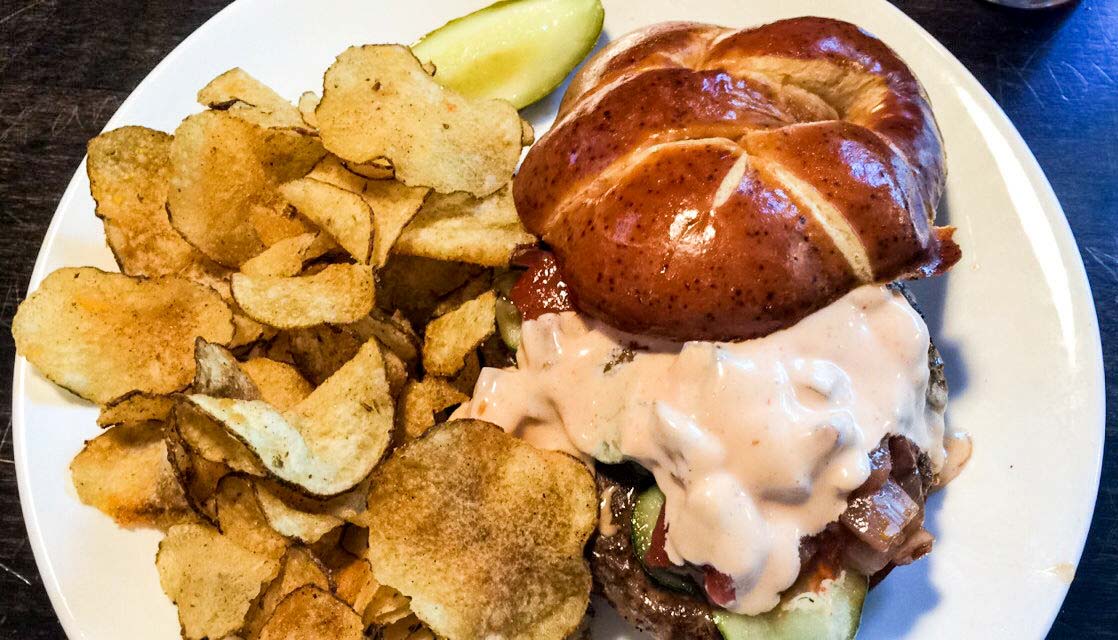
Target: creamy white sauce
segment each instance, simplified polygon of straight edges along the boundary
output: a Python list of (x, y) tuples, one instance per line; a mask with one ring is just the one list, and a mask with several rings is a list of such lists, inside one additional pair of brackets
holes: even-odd
[(653, 473), (666, 498), (666, 550), (672, 562), (711, 566), (734, 578), (737, 598), (727, 609), (755, 615), (773, 608), (800, 572), (799, 547), (801, 537), (818, 533), (844, 511), (848, 494), (864, 482), (870, 471), (868, 455), (886, 434), (904, 434), (929, 455), (937, 473), (945, 463), (943, 414), (927, 404), (929, 330), (902, 295), (871, 285), (856, 290), (789, 328), (759, 339), (735, 343), (693, 342), (677, 343), (626, 334), (572, 312), (546, 315), (524, 323), (517, 368), (482, 370), (472, 400), (454, 415), (490, 421), (538, 446), (610, 462), (633, 459)]

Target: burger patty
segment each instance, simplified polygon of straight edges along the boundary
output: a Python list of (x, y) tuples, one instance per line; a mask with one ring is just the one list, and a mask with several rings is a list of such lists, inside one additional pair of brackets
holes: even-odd
[[(588, 552), (595, 590), (605, 597), (630, 624), (660, 640), (705, 639), (718, 640), (722, 637), (713, 620), (712, 607), (703, 596), (668, 589), (655, 582), (645, 571), (633, 548), (632, 535), (632, 516), (638, 495), (654, 483), (651, 474), (634, 464), (607, 465), (597, 464), (597, 482), (600, 495), (609, 495), (613, 535), (596, 534)], [(851, 494), (847, 513), (866, 506), (865, 498), (889, 481), (897, 483), (919, 507), (919, 515), (904, 535), (911, 541), (887, 552), (872, 549), (840, 521), (829, 525), (824, 531), (801, 542), (801, 560), (806, 568), (813, 558), (833, 558), (870, 576), (872, 585), (877, 583), (897, 564), (904, 564), (927, 553), (931, 547), (932, 537), (922, 528), (925, 498), (934, 481), (929, 458), (905, 437), (888, 435), (870, 455), (876, 469), (864, 485)], [(929, 347), (929, 386), (926, 399), (930, 405), (941, 410), (946, 406), (947, 387), (940, 355), (934, 344)], [(898, 287), (911, 303), (913, 298), (902, 287)]]

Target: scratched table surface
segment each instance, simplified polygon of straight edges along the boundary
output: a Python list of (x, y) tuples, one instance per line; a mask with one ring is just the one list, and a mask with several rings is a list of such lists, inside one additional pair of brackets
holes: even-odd
[[(0, 313), (4, 326), (0, 337), (0, 509), (0, 639), (32, 640), (64, 637), (41, 583), (27, 540), (18, 500), (11, 441), (10, 395), (14, 349), (8, 328), (19, 301), (23, 298), (38, 249), (57, 202), (84, 154), (86, 141), (98, 133), (123, 100), (159, 60), (226, 3), (219, 0), (99, 0), (0, 0), (0, 266)], [(1101, 489), (1090, 538), (1075, 581), (1049, 637), (1118, 639), (1118, 427), (1118, 1), (1088, 0), (1058, 9), (1032, 12), (1002, 9), (978, 0), (895, 0), (898, 5), (948, 47), (971, 70), (1007, 112), (1033, 150), (1058, 194), (1083, 254), (1099, 314), (1106, 360), (1108, 441)]]

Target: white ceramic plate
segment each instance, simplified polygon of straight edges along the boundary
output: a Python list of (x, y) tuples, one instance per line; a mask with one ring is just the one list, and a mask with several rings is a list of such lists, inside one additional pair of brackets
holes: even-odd
[[(655, 21), (686, 19), (744, 26), (805, 14), (832, 16), (859, 24), (898, 50), (926, 87), (946, 140), (949, 172), (947, 204), (940, 213), (956, 226), (965, 257), (947, 278), (918, 286), (936, 340), (947, 357), (952, 394), (948, 420), (974, 434), (975, 454), (965, 473), (930, 505), (930, 527), (939, 539), (931, 558), (895, 571), (868, 599), (861, 638), (1042, 638), (1054, 619), (1080, 557), (1098, 486), (1104, 418), (1101, 348), (1092, 301), (1082, 263), (1057, 200), (1029, 150), (996, 104), (957, 60), (912, 21), (882, 0), (747, 2), (724, 0), (690, 3), (673, 0), (607, 1), (606, 34), (612, 37)], [(107, 517), (79, 503), (69, 481), (68, 463), (86, 439), (97, 433), (95, 408), (50, 385), (19, 358), (14, 376), (14, 441), (21, 499), (32, 546), (49, 595), (66, 632), (74, 639), (177, 638), (175, 610), (161, 592), (153, 562), (157, 533), (120, 531)], [(241, 66), (291, 99), (304, 90), (321, 88), (321, 75), (337, 53), (353, 43), (407, 42), (489, 0), (447, 0), (412, 2), (240, 0), (217, 15), (170, 54), (125, 102), (106, 128), (136, 123), (172, 132), (182, 117), (197, 110), (195, 91), (228, 67)], [(90, 196), (83, 163), (63, 196), (33, 272), (32, 289), (50, 271), (66, 265), (113, 266)], [(635, 637), (607, 613), (599, 623), (595, 637)], [(529, 110), (539, 131), (551, 121), (557, 98)]]

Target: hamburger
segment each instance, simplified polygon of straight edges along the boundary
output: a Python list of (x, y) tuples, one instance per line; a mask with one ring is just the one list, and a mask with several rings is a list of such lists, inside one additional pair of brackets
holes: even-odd
[(518, 348), (515, 366), (483, 370), (472, 398), (455, 415), (491, 421), (541, 447), (569, 452), (595, 467), (602, 503), (599, 532), (588, 551), (596, 588), (629, 622), (659, 638), (849, 638), (856, 632), (865, 591), (893, 569), (929, 553), (934, 538), (923, 526), (926, 496), (952, 478), (968, 454), (968, 439), (949, 435), (943, 422), (948, 388), (926, 325), (901, 281), (944, 274), (962, 256), (949, 227), (933, 224), (946, 177), (942, 140), (925, 93), (910, 69), (885, 44), (851, 24), (822, 18), (796, 18), (746, 30), (683, 22), (654, 25), (616, 40), (587, 62), (568, 87), (554, 126), (530, 149), (513, 184), (522, 223), (542, 241), (517, 257), (523, 271), (507, 291), (506, 322), (515, 315), (520, 324), (503, 332)]

